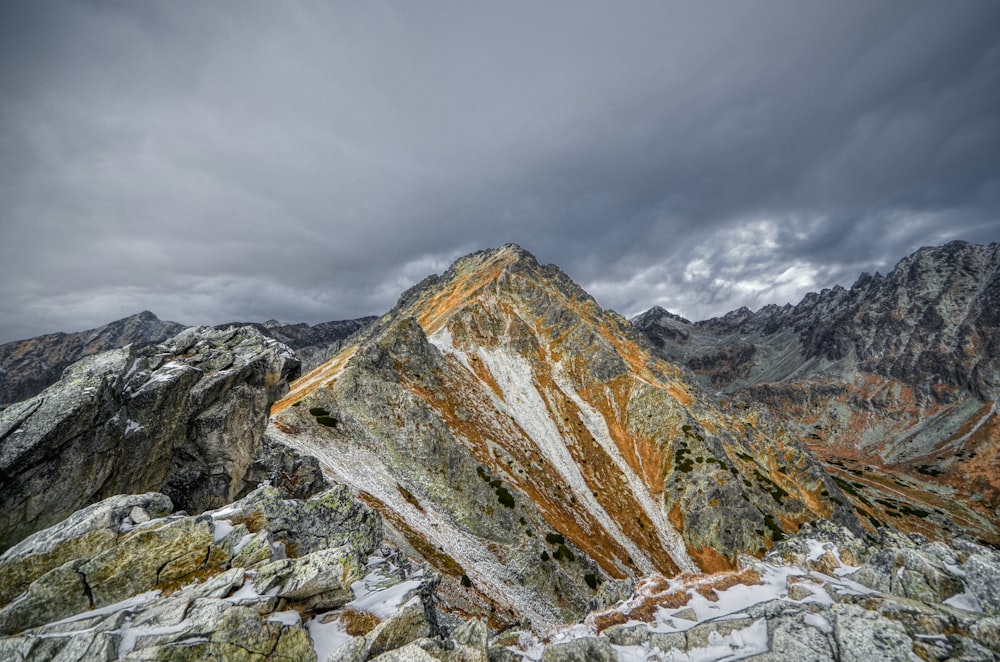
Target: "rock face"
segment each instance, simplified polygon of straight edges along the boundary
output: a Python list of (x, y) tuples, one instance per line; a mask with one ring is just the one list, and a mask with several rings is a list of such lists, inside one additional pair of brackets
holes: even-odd
[[(870, 525), (891, 522), (907, 530), (941, 534), (964, 531), (1000, 544), (1000, 474), (995, 469), (1000, 447), (1000, 417), (996, 408), (1000, 387), (1000, 243), (983, 246), (954, 242), (940, 248), (926, 248), (901, 261), (888, 276), (863, 274), (850, 289), (835, 288), (807, 296), (797, 306), (768, 306), (755, 313), (744, 308), (715, 319), (693, 323), (655, 307), (632, 321), (665, 358), (684, 364), (708, 387), (726, 392), (738, 407), (762, 402), (823, 460), (839, 481), (854, 483), (847, 491)], [(891, 475), (898, 485), (884, 486), (868, 478), (875, 473)]]
[(325, 322), (310, 326), (304, 323), (286, 325), (273, 319), (263, 323), (231, 323), (215, 327), (223, 329), (235, 326), (252, 326), (266, 336), (276, 340), (290, 347), (301, 361), (303, 372), (314, 369), (339, 352), (350, 337), (368, 326), (378, 318), (371, 316), (349, 320)]
[(272, 436), (318, 458), (331, 478), (352, 485), (382, 513), (397, 540), (443, 573), (441, 592), (460, 610), (482, 616), (496, 626), (527, 619), (538, 628), (582, 616), (604, 587), (649, 573), (733, 567), (741, 552), (761, 553), (802, 522), (830, 516), (860, 531), (860, 524), (837, 486), (808, 454), (777, 427), (762, 408), (723, 412), (671, 365), (654, 359), (625, 320), (605, 310), (555, 267), (542, 265), (515, 245), (462, 258), (443, 276), (430, 278), (403, 295), (398, 305), (324, 366), (298, 380), (289, 396), (276, 405)]
[(91, 330), (75, 333), (56, 333), (0, 345), (0, 411), (12, 404), (32, 397), (59, 380), (65, 368), (86, 356), (129, 345), (142, 346), (163, 341), (183, 330), (186, 326), (173, 322), (160, 320), (151, 312), (145, 311)]
[[(131, 345), (138, 348), (161, 342), (189, 327), (175, 322), (161, 320), (152, 312), (145, 311), (91, 330), (74, 333), (55, 333), (0, 345), (0, 410), (36, 395), (59, 380), (66, 368), (86, 356)], [(230, 323), (214, 327), (221, 330), (244, 326), (254, 327), (267, 337), (277, 340), (294, 350), (305, 370), (310, 370), (327, 360), (340, 350), (345, 340), (374, 321), (376, 317), (366, 317), (358, 319), (326, 322), (311, 326), (307, 324), (283, 324), (273, 320), (263, 323)]]
[(163, 494), (116, 496), (88, 507), (62, 523), (33, 535), (0, 556), (0, 635), (0, 658), (7, 660), (58, 659), (101, 660), (138, 659), (316, 660), (314, 644), (302, 622), (302, 615), (337, 608), (355, 599), (350, 585), (366, 576), (365, 563), (382, 538), (380, 517), (339, 487), (305, 501), (285, 499), (276, 488), (262, 487), (224, 510), (197, 516), (169, 515), (171, 501)]
[(115, 350), (88, 357), (70, 367), (60, 382), (35, 397), (0, 412), (0, 548), (6, 548), (31, 533), (63, 519), (81, 507), (112, 495), (156, 491), (167, 493), (179, 507), (196, 512), (231, 501), (244, 487), (244, 479), (259, 453), (271, 403), (287, 392), (289, 379), (297, 374), (298, 362), (286, 347), (249, 328), (221, 331), (193, 327), (159, 345)]

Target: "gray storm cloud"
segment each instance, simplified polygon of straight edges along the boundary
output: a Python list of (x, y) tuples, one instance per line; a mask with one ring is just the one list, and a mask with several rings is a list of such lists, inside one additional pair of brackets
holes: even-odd
[(315, 322), (381, 313), (409, 285), (468, 251), (514, 241), (563, 268), (606, 305), (630, 316), (657, 303), (695, 320), (735, 308), (796, 301), (809, 290), (852, 281), (862, 270), (885, 270), (917, 247), (957, 238), (980, 242), (1000, 241), (1000, 7), (986, 1), (823, 2), (520, 3), (14, 2), (0, 12), (0, 342), (56, 330), (84, 329), (147, 308), (187, 324), (268, 319)]

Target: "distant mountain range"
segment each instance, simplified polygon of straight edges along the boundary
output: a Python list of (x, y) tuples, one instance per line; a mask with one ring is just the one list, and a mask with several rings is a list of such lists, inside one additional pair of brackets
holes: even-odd
[(925, 248), (902, 260), (887, 276), (863, 274), (849, 290), (839, 287), (808, 295), (797, 306), (768, 306), (755, 313), (744, 308), (719, 318), (693, 323), (657, 307), (632, 320), (663, 358), (687, 366), (704, 386), (722, 393), (730, 403), (761, 403), (824, 461), (866, 518), (928, 533), (942, 529), (969, 530), (996, 543), (1000, 505), (1000, 472), (997, 468), (1000, 432), (996, 403), (1000, 396), (1000, 244), (981, 245), (953, 242), (941, 247)]

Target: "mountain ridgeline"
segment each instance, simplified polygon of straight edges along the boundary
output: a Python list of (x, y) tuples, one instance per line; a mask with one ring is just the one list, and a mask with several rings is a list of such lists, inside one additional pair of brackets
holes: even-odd
[[(164, 341), (189, 327), (179, 323), (161, 320), (152, 312), (145, 311), (87, 331), (50, 334), (0, 345), (0, 411), (13, 403), (33, 397), (49, 386), (57, 382), (65, 369), (82, 358), (106, 351), (132, 345), (139, 348)], [(233, 323), (218, 325), (217, 330), (240, 326), (252, 326), (266, 336), (283, 343), (294, 350), (304, 369), (309, 370), (328, 359), (339, 350), (342, 341), (375, 319), (371, 316), (352, 320), (326, 322), (311, 326), (307, 324), (284, 324), (273, 320), (262, 323)]]
[(88, 331), (72, 333), (55, 333), (0, 345), (0, 409), (38, 394), (47, 387), (57, 382), (65, 369), (86, 356), (134, 344), (140, 346), (161, 342), (183, 330), (186, 326), (173, 322), (160, 320), (150, 311), (143, 312)]
[(695, 324), (657, 307), (632, 320), (662, 354), (689, 366), (715, 388), (800, 379), (804, 375), (836, 374), (838, 368), (874, 374), (907, 384), (924, 403), (947, 402), (970, 394), (984, 401), (996, 399), (1000, 386), (1000, 244), (981, 246), (955, 241), (942, 247), (924, 248), (901, 261), (887, 276), (863, 274), (849, 290), (839, 286), (807, 295), (798, 305), (769, 305), (754, 313), (745, 308)]
[(190, 328), (143, 313), (88, 332), (47, 336), (0, 346), (0, 489), (0, 659), (511, 662), (577, 660), (1000, 660), (1000, 446), (1000, 247), (953, 243), (906, 257), (888, 276), (864, 275), (853, 286), (807, 295), (799, 305), (738, 311), (697, 324), (657, 307), (630, 321), (602, 307), (563, 272), (512, 244), (471, 254), (405, 292), (385, 316), (314, 325), (250, 324)]

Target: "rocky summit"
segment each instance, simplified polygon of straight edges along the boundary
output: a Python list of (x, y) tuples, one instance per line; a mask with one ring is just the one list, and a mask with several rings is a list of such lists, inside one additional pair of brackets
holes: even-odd
[(595, 603), (619, 594), (637, 578), (657, 569), (669, 573), (735, 568), (739, 553), (762, 553), (803, 522), (829, 517), (860, 532), (861, 526), (842, 491), (798, 442), (782, 432), (763, 408), (724, 412), (674, 366), (654, 357), (625, 319), (606, 311), (556, 267), (540, 265), (518, 246), (508, 246), (464, 257), (442, 276), (428, 279), (401, 296), (399, 304), (331, 362), (298, 380), (288, 396), (275, 405), (275, 436), (306, 454), (315, 455), (333, 479), (352, 485), (366, 501), (381, 512), (400, 543), (438, 569), (444, 577), (441, 591), (462, 611), (489, 618), (498, 627), (529, 621), (540, 628), (579, 618)]
[[(998, 248), (952, 244), (908, 257), (890, 276), (863, 277), (854, 288), (812, 295), (797, 307), (745, 310), (697, 325), (657, 308), (631, 322), (601, 307), (565, 274), (514, 245), (472, 254), (405, 292), (392, 310), (378, 319), (333, 325), (320, 354), (333, 356), (305, 374), (288, 343), (306, 343), (317, 327), (258, 325), (187, 329), (157, 344), (98, 353), (70, 366), (56, 384), (0, 413), (0, 518), (6, 551), (0, 557), (0, 660), (316, 660), (327, 662), (582, 660), (996, 660), (1000, 658), (1000, 562), (991, 495), (977, 499), (953, 484), (957, 475), (996, 481), (994, 291)], [(905, 443), (890, 433), (918, 426)]]

